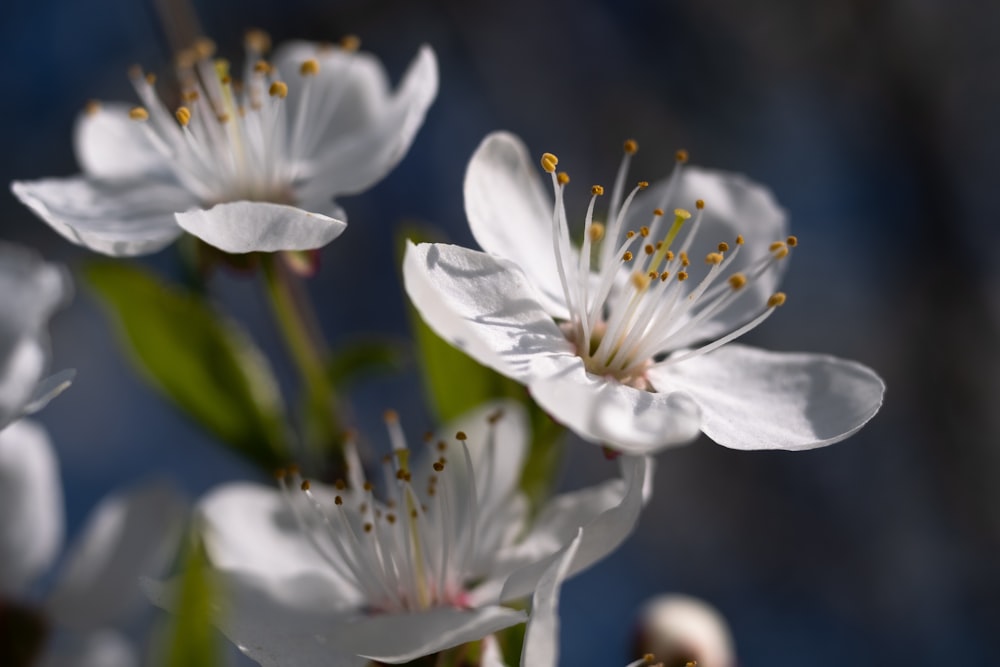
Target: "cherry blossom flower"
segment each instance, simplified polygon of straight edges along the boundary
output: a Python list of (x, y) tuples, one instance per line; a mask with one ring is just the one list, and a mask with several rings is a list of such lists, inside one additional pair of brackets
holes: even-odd
[(143, 255), (162, 249), (185, 231), (228, 253), (321, 248), (345, 229), (345, 214), (332, 197), (362, 192), (380, 180), (404, 157), (437, 91), (437, 63), (432, 49), (422, 47), (394, 93), (381, 63), (370, 54), (357, 51), (358, 39), (348, 37), (338, 46), (296, 41), (277, 48), (272, 61), (264, 60), (271, 40), (261, 31), (249, 31), (246, 40), (246, 59), (242, 72), (233, 72), (227, 60), (216, 58), (214, 45), (204, 38), (176, 59), (182, 105), (170, 110), (157, 91), (155, 77), (135, 67), (129, 76), (143, 106), (91, 103), (78, 120), (75, 130), (75, 148), (83, 175), (12, 183), (13, 193), (64, 237), (89, 249), (112, 256)]
[[(383, 461), (384, 486), (378, 493), (365, 477), (353, 446), (348, 446), (348, 479), (328, 488), (289, 471), (279, 479), (280, 490), (252, 483), (233, 483), (218, 488), (199, 503), (206, 550), (227, 595), (217, 620), (218, 627), (247, 655), (266, 667), (291, 664), (305, 667), (363, 665), (368, 659), (397, 664), (481, 638), (526, 620), (526, 612), (504, 605), (546, 586), (553, 563), (559, 563), (561, 579), (584, 569), (615, 549), (632, 530), (643, 503), (648, 459), (621, 456), (622, 478), (554, 497), (531, 519), (526, 499), (517, 489), (529, 437), (526, 412), (515, 402), (485, 405), (425, 442), (426, 460), (416, 463), (394, 414), (386, 417), (394, 452)], [(170, 608), (170, 587), (150, 582), (149, 592), (156, 603)]]
[(582, 245), (574, 248), (563, 200), (570, 177), (556, 170), (557, 156), (543, 154), (542, 167), (551, 177), (555, 201), (545, 195), (523, 144), (513, 134), (491, 133), (472, 156), (465, 179), (465, 205), (473, 235), (486, 253), (445, 244), (409, 244), (403, 263), (407, 293), (424, 319), (437, 333), (480, 362), (524, 384), (544, 410), (586, 439), (632, 453), (646, 453), (693, 440), (700, 430), (719, 444), (738, 449), (807, 449), (831, 444), (852, 435), (879, 410), (884, 390), (882, 379), (864, 365), (825, 355), (769, 352), (731, 342), (768, 319), (787, 297), (776, 289), (783, 265), (798, 241), (787, 233), (785, 215), (768, 190), (737, 175), (685, 166), (686, 154), (680, 153), (672, 177), (651, 189), (643, 181), (625, 195), (628, 163), (637, 146), (629, 141), (611, 193), (606, 223), (595, 221), (595, 205), (605, 188), (595, 184), (582, 227)]

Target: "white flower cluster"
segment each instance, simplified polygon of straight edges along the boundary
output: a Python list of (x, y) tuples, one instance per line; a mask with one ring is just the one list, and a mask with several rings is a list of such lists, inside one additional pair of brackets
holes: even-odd
[[(353, 437), (342, 444), (344, 479), (322, 484), (293, 466), (280, 471), (276, 485), (245, 481), (220, 485), (197, 502), (194, 524), (224, 599), (212, 602), (217, 626), (242, 652), (265, 667), (323, 667), (407, 662), (477, 641), (478, 665), (505, 665), (496, 633), (527, 621), (521, 665), (554, 667), (558, 660), (558, 601), (561, 582), (613, 552), (630, 534), (651, 492), (652, 453), (705, 436), (734, 449), (802, 450), (837, 443), (862, 427), (879, 410), (885, 385), (862, 364), (817, 354), (769, 352), (733, 342), (774, 313), (786, 300), (777, 283), (798, 242), (769, 190), (741, 176), (688, 166), (683, 151), (663, 183), (627, 185), (629, 162), (639, 146), (631, 140), (609, 192), (594, 184), (583, 222), (573, 225), (566, 214), (569, 178), (552, 153), (540, 154), (541, 173), (552, 182), (548, 195), (524, 144), (511, 133), (486, 136), (469, 163), (464, 184), (467, 218), (481, 251), (439, 243), (408, 244), (403, 262), (406, 293), (424, 320), (438, 335), (489, 368), (525, 385), (535, 404), (582, 439), (603, 446), (620, 467), (620, 477), (531, 506), (520, 484), (533, 441), (527, 407), (513, 399), (488, 402), (414, 445), (392, 412), (385, 419), (392, 451), (380, 464), (380, 483), (370, 481)], [(383, 178), (406, 154), (438, 89), (435, 52), (422, 47), (394, 92), (380, 63), (350, 38), (335, 46), (294, 41), (270, 52), (266, 34), (249, 32), (240, 81), (207, 39), (178, 56), (179, 107), (167, 108), (152, 76), (136, 69), (130, 78), (142, 105), (92, 104), (77, 123), (75, 144), (83, 176), (13, 183), (14, 194), (65, 238), (103, 254), (125, 257), (156, 252), (186, 232), (226, 253), (315, 250), (344, 232), (346, 216), (333, 197), (361, 192)], [(35, 411), (70, 383), (71, 372), (43, 378), (48, 362), (46, 323), (70, 291), (65, 272), (16, 247), (0, 246), (0, 598), (12, 599), (53, 562), (62, 535), (62, 512), (54, 455), (42, 428), (19, 417)], [(85, 630), (101, 665), (134, 664), (129, 645), (110, 630), (143, 579), (147, 596), (165, 609), (179, 608), (178, 583), (157, 581), (178, 540), (185, 505), (166, 487), (153, 486), (103, 504), (42, 609), (61, 625)], [(689, 628), (704, 667), (729, 667), (734, 657), (720, 621), (682, 604), (665, 613), (671, 628)]]

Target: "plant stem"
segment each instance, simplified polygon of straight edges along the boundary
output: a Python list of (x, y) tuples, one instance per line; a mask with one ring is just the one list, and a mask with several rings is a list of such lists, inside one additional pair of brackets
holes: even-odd
[[(262, 263), (265, 286), (275, 317), (293, 361), (298, 369), (305, 391), (305, 407), (303, 436), (307, 452), (325, 459), (323, 463), (339, 466), (342, 433), (336, 394), (327, 374), (328, 353), (324, 342), (315, 325), (315, 317), (308, 299), (299, 290), (298, 278), (285, 265), (277, 253), (263, 256)], [(338, 457), (337, 462), (326, 459), (332, 454)]]

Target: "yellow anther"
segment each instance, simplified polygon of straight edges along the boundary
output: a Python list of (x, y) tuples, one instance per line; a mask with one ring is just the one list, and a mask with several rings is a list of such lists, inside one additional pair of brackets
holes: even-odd
[(668, 262), (673, 260), (675, 256), (673, 252), (668, 250), (665, 254), (665, 258)]
[(336, 489), (341, 491), (346, 489), (346, 484), (344, 480), (342, 479), (338, 479), (334, 481), (334, 486)]
[(786, 240), (786, 242), (789, 247), (793, 247), (797, 246), (798, 242), (798, 240), (796, 236), (788, 236)]
[(138, 121), (145, 121), (149, 119), (149, 115), (146, 109), (142, 107), (138, 106), (132, 108), (129, 112), (130, 119)]
[(626, 233), (626, 238), (629, 239), (633, 239), (636, 234), (634, 231), (630, 230)]
[(687, 162), (689, 158), (688, 151), (684, 149), (680, 149), (675, 152), (675, 161), (682, 164)]
[(288, 85), (281, 81), (274, 81), (269, 88), (269, 92), (270, 96), (283, 99), (288, 95)]
[(624, 142), (624, 153), (631, 155), (636, 153), (638, 149), (638, 145), (636, 141), (632, 139), (629, 139)]
[(687, 253), (682, 251), (679, 256), (680, 258), (681, 264), (685, 267), (689, 266), (690, 262)]
[(596, 196), (600, 196), (604, 194), (604, 190), (603, 186), (599, 185), (593, 185), (591, 189), (592, 195)]
[(744, 243), (744, 239), (742, 235), (738, 235), (735, 241), (737, 245), (743, 245)]
[(230, 116), (226, 113), (222, 113), (217, 116), (217, 119), (219, 123), (224, 124), (228, 123), (230, 120)]
[(198, 59), (207, 59), (212, 57), (216, 51), (216, 43), (207, 37), (200, 37), (193, 43), (192, 50)]
[(350, 52), (355, 52), (359, 50), (362, 42), (358, 36), (351, 34), (343, 37), (340, 41), (340, 47), (344, 50)]
[(745, 275), (741, 273), (736, 273), (738, 274), (734, 274), (728, 278), (728, 282), (730, 286), (733, 290), (738, 290), (744, 287), (748, 283), (747, 279)]
[(570, 178), (567, 172), (559, 172), (557, 175), (557, 182), (561, 185), (565, 185), (570, 182)]
[(661, 282), (664, 282), (669, 279), (670, 275), (669, 271), (665, 271), (660, 274), (660, 278)]
[(650, 231), (648, 227), (644, 226), (643, 225), (640, 229), (640, 235), (645, 238), (648, 237)]
[(605, 230), (605, 225), (596, 222), (590, 225), (589, 231), (589, 235), (592, 242), (597, 242), (604, 238)]
[(648, 188), (649, 184), (647, 181), (640, 181), (637, 183), (637, 187), (641, 190)]
[(717, 252), (707, 254), (705, 259), (706, 263), (713, 265), (717, 265), (721, 263), (724, 258), (722, 254)]
[(659, 274), (655, 271), (649, 271), (647, 275), (648, 275), (651, 280), (654, 280), (659, 278)]
[(398, 423), (399, 419), (398, 414), (395, 410), (388, 409), (383, 412), (383, 420), (388, 424), (393, 424)]
[(724, 242), (720, 242), (717, 247), (718, 251), (722, 253), (728, 252), (730, 248), (728, 243)]
[(308, 59), (301, 63), (299, 70), (302, 76), (312, 76), (318, 74), (319, 70), (319, 62), (315, 59)]
[(197, 90), (192, 90), (181, 93), (182, 100), (186, 102), (193, 102), (199, 99), (199, 94)]
[(651, 282), (649, 276), (636, 272), (631, 275), (631, 281), (636, 290), (639, 291), (645, 290)]
[(373, 530), (373, 526), (370, 522), (366, 522), (363, 526), (363, 529), (365, 533), (369, 533)]
[(703, 210), (705, 206), (704, 200), (700, 199), (697, 199), (695, 205), (696, 203), (696, 208), (699, 210)]
[(691, 213), (685, 209), (678, 208), (674, 210), (674, 214), (677, 221), (682, 221), (687, 220), (691, 218)]
[(266, 31), (254, 28), (246, 31), (244, 41), (248, 49), (257, 53), (265, 53), (269, 51), (271, 47), (271, 37)]
[(145, 75), (145, 79), (147, 83), (148, 84), (152, 86), (153, 85), (154, 85), (157, 79), (155, 73), (150, 72)]
[(185, 70), (193, 68), (198, 58), (194, 50), (189, 48), (179, 51), (175, 57), (175, 64), (178, 69)]
[(191, 112), (186, 106), (180, 106), (175, 112), (175, 117), (181, 126), (187, 126), (191, 119)]
[(633, 253), (630, 251), (625, 251), (625, 252), (622, 257), (623, 262), (628, 262), (632, 260), (633, 258)]
[(309, 481), (310, 480), (303, 480), (300, 486), (301, 490), (306, 491), (310, 490), (311, 485)]
[(654, 246), (651, 244), (647, 244), (644, 246), (644, 250), (647, 255), (652, 255), (654, 252)]
[(287, 469), (282, 468), (278, 468), (273, 472), (274, 477), (278, 480), (283, 480), (287, 477), (288, 473)]
[(684, 271), (680, 271), (679, 273), (678, 271), (677, 277), (678, 281), (683, 281), (687, 280), (688, 276), (688, 273)]
[(441, 463), (436, 461), (432, 465), (433, 469), (437, 472), (441, 472), (444, 468), (444, 464)]
[(458, 431), (455, 436), (456, 439), (460, 441), (466, 441), (467, 437), (466, 433), (462, 431)]
[(657, 208), (653, 210), (653, 215), (657, 217), (660, 217), (664, 215), (664, 213), (663, 209)]
[(785, 303), (787, 297), (785, 293), (781, 292), (777, 292), (770, 297), (767, 302), (767, 307), (771, 308), (775, 308), (781, 306)]
[(95, 100), (89, 100), (84, 107), (84, 113), (90, 116), (96, 115), (100, 111), (101, 107), (100, 103)]
[(339, 506), (343, 504), (343, 499), (340, 495), (336, 495), (334, 500), (335, 504)]
[(544, 171), (551, 173), (555, 172), (558, 163), (558, 159), (553, 153), (544, 153), (541, 158), (541, 165)]
[(774, 241), (769, 246), (769, 252), (775, 252), (787, 246), (784, 241)]
[(268, 61), (264, 60), (258, 60), (254, 65), (254, 71), (258, 73), (264, 74), (268, 74), (272, 71), (272, 67)]

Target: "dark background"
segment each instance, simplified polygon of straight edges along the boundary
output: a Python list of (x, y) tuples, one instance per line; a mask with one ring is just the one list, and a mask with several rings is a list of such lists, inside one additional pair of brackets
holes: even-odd
[[(860, 360), (881, 372), (889, 387), (884, 409), (862, 432), (842, 444), (807, 453), (745, 453), (726, 450), (707, 441), (660, 455), (655, 499), (626, 548), (564, 587), (562, 665), (619, 665), (628, 661), (632, 614), (644, 598), (662, 591), (681, 591), (707, 598), (729, 618), (744, 667), (999, 665), (1000, 651), (1000, 412), (997, 408), (998, 346), (997, 189), (1000, 161), (1000, 4), (983, 2), (830, 0), (803, 2), (712, 0), (682, 2), (363, 2), (231, 0), (195, 3), (204, 29), (236, 61), (245, 27), (265, 27), (277, 41), (294, 37), (333, 40), (352, 32), (385, 61), (395, 82), (421, 42), (433, 44), (441, 64), (441, 91), (408, 157), (389, 177), (366, 194), (343, 200), (352, 224), (324, 253), (322, 271), (310, 286), (326, 332), (334, 343), (369, 331), (407, 336), (406, 311), (393, 257), (393, 227), (406, 219), (434, 223), (459, 243), (472, 244), (462, 209), (461, 181), (467, 159), (486, 132), (503, 127), (519, 133), (534, 152), (553, 151), (576, 178), (610, 185), (625, 137), (641, 144), (632, 174), (652, 181), (667, 174), (674, 148), (688, 148), (696, 164), (743, 172), (773, 188), (801, 242), (784, 281), (789, 304), (746, 340), (771, 349), (821, 351)], [(132, 0), (13, 0), (0, 21), (1, 181), (75, 173), (71, 145), (72, 120), (89, 98), (134, 99), (124, 72), (134, 61), (159, 71), (169, 62), (170, 44), (153, 4)], [(77, 384), (42, 414), (60, 451), (72, 533), (101, 495), (143, 478), (166, 475), (194, 496), (216, 483), (256, 473), (216, 445), (150, 391), (116, 348), (107, 319), (81, 285), (75, 302), (54, 321), (55, 366), (78, 368)], [(270, 354), (289, 390), (295, 381), (257, 282), (222, 274), (212, 284), (212, 292)], [(357, 423), (378, 442), (380, 410), (395, 406), (416, 434), (429, 423), (411, 373), (367, 382), (352, 397)], [(0, 196), (2, 237), (35, 246), (47, 257), (77, 267), (92, 256), (58, 237), (7, 194)], [(571, 487), (611, 473), (595, 448), (571, 444), (563, 481)], [(177, 270), (175, 249), (143, 260), (165, 274)], [(581, 213), (586, 201), (570, 196), (570, 206)]]

